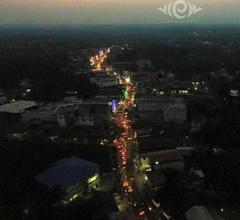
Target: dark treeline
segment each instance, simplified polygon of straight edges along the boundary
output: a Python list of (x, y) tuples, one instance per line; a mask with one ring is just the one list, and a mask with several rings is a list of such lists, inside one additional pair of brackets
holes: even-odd
[(239, 70), (240, 57), (240, 53), (236, 46), (234, 48), (229, 45), (229, 50), (223, 49), (223, 42), (219, 41), (209, 45), (203, 45), (195, 39), (189, 39), (189, 42), (167, 42), (153, 43), (145, 44), (141, 46), (137, 45), (133, 50), (127, 51), (120, 56), (119, 59), (121, 61), (133, 60), (134, 61), (138, 59), (151, 59), (154, 66), (157, 70), (161, 69), (175, 73), (178, 78), (185, 78), (191, 79), (192, 75), (197, 74), (202, 74), (207, 76), (211, 72), (218, 71), (222, 68), (227, 69), (230, 73), (234, 73)]
[(67, 59), (66, 54), (61, 53), (49, 55), (40, 51), (36, 48), (37, 49), (24, 49), (20, 50), (14, 49), (5, 50), (0, 56), (0, 65), (1, 69), (0, 76), (0, 83), (1, 87), (8, 89), (8, 88), (12, 88), (17, 87), (20, 81), (27, 78), (33, 81), (33, 83), (39, 83), (39, 81), (46, 81), (51, 78), (57, 80), (62, 77), (61, 70), (61, 66)]
[(51, 143), (43, 140), (38, 137), (29, 141), (23, 141), (25, 142), (17, 141), (18, 142), (7, 140), (3, 138), (0, 139), (0, 163), (2, 168), (1, 171), (0, 188), (2, 189), (0, 197), (0, 219), (19, 219), (22, 214), (23, 204), (28, 204), (29, 201), (41, 202), (40, 200), (44, 200), (43, 198), (49, 197), (50, 200), (51, 194), (47, 195), (45, 188), (34, 180), (34, 176), (42, 172), (50, 166), (54, 162), (66, 157), (76, 156), (88, 160), (94, 161), (100, 165), (103, 171), (110, 171), (109, 153), (107, 148), (103, 148), (90, 145), (77, 145), (72, 143), (66, 144), (67, 143), (57, 144)]
[(0, 54), (0, 88), (7, 90), (12, 89), (19, 88), (19, 84), (21, 80), (28, 79), (31, 81), (32, 87), (32, 91), (31, 98), (42, 100), (57, 100), (63, 97), (65, 92), (68, 90), (78, 91), (80, 96), (84, 98), (96, 93), (98, 88), (94, 85), (90, 83), (87, 77), (83, 76), (73, 77), (72, 73), (67, 72), (63, 71), (64, 67), (69, 63), (69, 59), (67, 54), (64, 50), (62, 51), (57, 51), (53, 53), (47, 53), (37, 48), (31, 48), (29, 49), (20, 49), (22, 50), (12, 49), (6, 50)]

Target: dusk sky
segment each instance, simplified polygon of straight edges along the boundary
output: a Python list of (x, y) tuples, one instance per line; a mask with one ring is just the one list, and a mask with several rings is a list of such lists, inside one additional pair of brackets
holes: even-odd
[[(62, 24), (159, 24), (175, 20), (170, 17), (157, 10), (157, 9), (174, 0), (0, 0), (0, 25), (11, 24), (45, 24), (49, 25)], [(240, 0), (184, 0), (195, 4), (203, 9), (200, 13), (189, 18), (188, 21), (200, 23), (240, 23)]]

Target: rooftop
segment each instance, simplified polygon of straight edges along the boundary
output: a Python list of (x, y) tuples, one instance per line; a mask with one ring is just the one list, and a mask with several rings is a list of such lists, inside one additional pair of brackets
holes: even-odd
[(165, 182), (166, 182), (166, 178), (165, 177), (161, 171), (148, 171), (150, 172), (146, 172), (146, 175), (148, 179), (151, 184), (152, 187), (160, 187), (164, 186)]
[(72, 157), (72, 158), (63, 159), (53, 164), (51, 168), (50, 168), (46, 171), (36, 176), (36, 179), (43, 184), (48, 186), (49, 187), (60, 186), (63, 188), (76, 184), (77, 182), (84, 181), (91, 177), (93, 177), (98, 171), (99, 173), (99, 166), (96, 164), (76, 157)]
[(38, 104), (36, 102), (32, 101), (22, 100), (18, 100), (20, 101), (17, 101), (3, 105), (0, 106), (0, 112), (3, 112), (17, 114), (22, 113), (28, 109), (38, 106)]
[(165, 162), (174, 161), (183, 160), (182, 156), (175, 150), (173, 149), (169, 149), (171, 150), (162, 150), (158, 151), (150, 152), (143, 154), (141, 154), (141, 157), (150, 157), (151, 159), (152, 160), (160, 162)]
[(193, 206), (192, 208), (187, 211), (185, 215), (187, 219), (188, 220), (214, 220), (210, 213), (209, 212), (206, 208), (207, 207), (201, 206)]

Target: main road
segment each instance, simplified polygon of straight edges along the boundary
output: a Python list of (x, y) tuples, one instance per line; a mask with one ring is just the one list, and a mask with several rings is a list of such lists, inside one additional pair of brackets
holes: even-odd
[(116, 113), (116, 121), (123, 131), (119, 137), (114, 140), (114, 143), (118, 150), (120, 164), (119, 169), (121, 180), (122, 195), (124, 196), (130, 206), (132, 211), (135, 213), (136, 219), (153, 220), (169, 220), (170, 218), (161, 208), (159, 204), (154, 201), (151, 196), (151, 190), (147, 183), (147, 179), (145, 174), (140, 172), (138, 164), (137, 136), (135, 132), (132, 127), (131, 114), (128, 113), (133, 109), (135, 98), (135, 89), (133, 83), (129, 82), (126, 82), (125, 87), (125, 99), (123, 100)]
[[(146, 175), (139, 172), (137, 160), (138, 160), (137, 141), (137, 136), (132, 128), (132, 124), (129, 112), (133, 108), (135, 99), (135, 89), (134, 85), (131, 81), (129, 82), (125, 82), (125, 86), (124, 99), (119, 106), (115, 114), (116, 123), (121, 127), (123, 132), (113, 141), (114, 144), (118, 150), (119, 163), (119, 175), (121, 180), (120, 185), (121, 193), (122, 197), (121, 201), (123, 206), (128, 206), (127, 209), (131, 220), (135, 220), (139, 219), (144, 220), (167, 220), (169, 219), (163, 210), (159, 206), (159, 205), (152, 200), (151, 195), (151, 189), (147, 187), (146, 180)], [(103, 66), (104, 63), (107, 58), (110, 51), (109, 49), (99, 51), (95, 56), (90, 57), (90, 62), (92, 67), (94, 67), (96, 71), (100, 71), (104, 69)]]

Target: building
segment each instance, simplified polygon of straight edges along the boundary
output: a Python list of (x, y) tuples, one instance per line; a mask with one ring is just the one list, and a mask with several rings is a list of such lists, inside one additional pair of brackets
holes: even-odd
[(144, 69), (148, 69), (152, 68), (152, 64), (151, 60), (137, 60), (136, 62), (138, 69), (141, 69), (139, 70)]
[(82, 195), (82, 194), (95, 188), (99, 185), (99, 167), (97, 164), (75, 157), (71, 158), (63, 159), (55, 163), (47, 170), (40, 174), (35, 177), (37, 181), (41, 183), (51, 189), (58, 187), (65, 193), (65, 201), (71, 201)]
[[(7, 103), (7, 97), (6, 96), (0, 96), (0, 105), (6, 104)], [(1, 92), (0, 93), (1, 94)], [(1, 91), (1, 90), (0, 90)]]
[(95, 100), (88, 101), (84, 102), (78, 99), (71, 99), (60, 102), (50, 103), (39, 108), (40, 109), (32, 110), (28, 111), (23, 114), (22, 121), (24, 124), (28, 124), (39, 125), (45, 123), (54, 124), (60, 127), (77, 126), (77, 127), (82, 126), (95, 126), (105, 128), (109, 127), (108, 126), (109, 115), (111, 111), (111, 107), (107, 101), (102, 102)]
[(111, 74), (111, 76), (104, 72), (103, 73), (91, 75), (90, 77), (90, 81), (91, 83), (95, 83), (98, 87), (102, 88), (106, 87), (110, 87), (114, 86), (119, 85), (119, 82), (117, 77), (116, 76), (112, 76)]
[(98, 206), (94, 211), (94, 216), (90, 219), (111, 219), (112, 216), (116, 217), (115, 212), (116, 214), (120, 211), (119, 210), (113, 195), (112, 192), (98, 192), (97, 196), (95, 197), (95, 201)]
[(6, 104), (0, 106), (0, 119), (1, 121), (10, 122), (15, 122), (20, 120), (22, 116), (22, 114), (28, 110), (33, 109), (39, 106), (35, 101), (19, 100), (20, 101), (16, 101)]
[(140, 153), (153, 152), (154, 152), (165, 149), (174, 148), (174, 142), (170, 139), (169, 138), (167, 139), (161, 136), (159, 137), (144, 137), (138, 136), (138, 148)]
[(148, 171), (155, 170), (164, 170), (170, 168), (170, 169), (174, 169), (179, 171), (183, 171), (184, 169), (184, 160), (182, 156), (176, 150), (172, 149), (170, 150), (163, 150), (151, 152), (149, 152), (142, 154), (139, 155), (140, 164), (143, 171), (144, 170)]
[(195, 206), (197, 205), (194, 206), (188, 210), (187, 211), (185, 214), (186, 219), (189, 220), (214, 220), (214, 218), (212, 216), (206, 208), (207, 207), (201, 206)]
[(142, 127), (136, 129), (137, 135), (137, 136), (139, 139), (144, 138), (146, 138), (151, 137), (152, 129), (152, 127), (143, 127), (141, 128)]
[(127, 69), (131, 69), (134, 64), (132, 61), (123, 61), (121, 62), (114, 62), (112, 65), (114, 71), (122, 71)]
[(182, 98), (166, 97), (148, 96), (144, 96), (146, 97), (142, 97), (136, 98), (136, 107), (137, 111), (136, 114), (140, 119), (145, 120), (153, 120), (153, 118), (156, 123), (159, 122), (168, 122), (183, 123), (186, 121), (187, 117), (187, 108), (186, 104)]
[(191, 156), (192, 152), (193, 153), (195, 149), (195, 147), (187, 146), (178, 146), (180, 147), (176, 147), (176, 149), (180, 154), (180, 155), (184, 157), (188, 157)]
[(144, 88), (145, 89), (151, 88), (152, 84), (155, 80), (155, 73), (148, 71), (133, 71), (135, 72), (131, 72), (131, 76), (132, 80), (136, 85), (136, 94), (142, 93)]
[(163, 189), (166, 181), (166, 179), (162, 172), (160, 171), (148, 171), (150, 172), (146, 172), (146, 179), (148, 184), (152, 190), (152, 192), (157, 192), (162, 189)]
[(55, 102), (53, 103), (49, 103), (40, 107), (37, 109), (32, 109), (27, 111), (22, 114), (22, 123), (30, 125), (39, 125), (43, 123), (48, 123), (57, 124), (57, 119), (56, 110), (60, 104), (60, 102)]
[(124, 45), (112, 45), (111, 48), (111, 57), (113, 60), (117, 59), (117, 58), (121, 53), (122, 55), (122, 53), (124, 49)]

